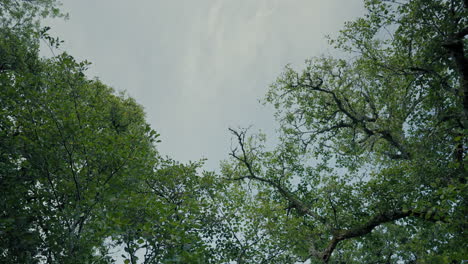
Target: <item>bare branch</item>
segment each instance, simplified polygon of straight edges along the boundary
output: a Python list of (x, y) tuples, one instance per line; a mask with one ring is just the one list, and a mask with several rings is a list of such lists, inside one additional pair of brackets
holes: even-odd
[(243, 156), (238, 156), (234, 150), (230, 155), (242, 163), (247, 169), (249, 174), (244, 176), (233, 178), (230, 180), (241, 180), (248, 179), (257, 181), (265, 183), (270, 186), (276, 189), (291, 205), (290, 207), (295, 209), (304, 215), (308, 215), (321, 222), (326, 223), (325, 219), (314, 212), (305, 204), (293, 195), (291, 192), (281, 185), (273, 180), (262, 177), (257, 176), (253, 169), (253, 164), (248, 158), (248, 154), (246, 150), (245, 141), (246, 131), (239, 132), (235, 130), (230, 128), (229, 130), (236, 136)]

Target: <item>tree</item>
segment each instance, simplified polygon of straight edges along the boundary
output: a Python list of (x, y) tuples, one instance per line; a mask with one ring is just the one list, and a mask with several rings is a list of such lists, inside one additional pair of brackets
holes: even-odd
[(61, 44), (40, 25), (41, 17), (61, 16), (54, 0), (0, 0), (0, 208), (0, 263), (114, 263), (116, 257), (111, 253), (121, 246), (123, 263), (292, 263), (299, 261), (346, 263), (458, 263), (468, 258), (466, 233), (467, 219), (467, 178), (468, 74), (466, 52), (468, 28), (468, 3), (455, 0), (365, 0), (368, 15), (346, 25), (338, 38), (331, 40), (331, 45), (350, 56), (340, 58), (322, 57), (309, 60), (301, 73), (289, 66), (267, 93), (266, 102), (275, 105), (281, 126), (280, 144), (272, 150), (266, 149), (264, 135), (248, 136), (245, 130), (231, 130), (239, 145), (231, 153), (232, 159), (222, 164), (222, 178), (211, 172), (201, 172), (202, 162), (183, 164), (161, 156), (156, 149), (159, 135), (146, 123), (143, 109), (133, 99), (117, 93), (97, 79), (86, 78), (87, 62), (78, 62), (69, 54), (63, 53), (48, 59), (39, 57), (39, 41), (45, 41), (53, 48)]
[[(279, 146), (272, 150), (265, 150), (263, 137), (248, 138), (245, 130), (231, 130), (239, 145), (231, 153), (231, 162), (224, 165), (224, 175), (232, 180), (255, 184), (259, 211), (266, 211), (261, 205), (266, 200), (272, 200), (271, 210), (264, 212), (266, 218), (278, 220), (275, 228), (262, 228), (271, 238), (290, 244), (289, 250), (283, 254), (325, 263), (395, 263), (399, 261), (411, 263), (458, 263), (468, 258), (466, 232), (468, 211), (466, 178), (468, 174), (468, 71), (467, 64), (468, 5), (466, 1), (424, 0), (391, 1), (380, 0), (366, 0), (367, 15), (347, 24), (337, 38), (329, 40), (332, 46), (346, 55), (340, 58), (321, 57), (308, 60), (305, 69), (299, 72), (289, 66), (267, 93), (266, 102), (274, 105), (281, 126)], [(300, 244), (288, 241), (290, 237), (302, 237)], [(286, 231), (282, 227), (290, 222), (297, 226)]]
[[(85, 78), (83, 72), (87, 64), (75, 62), (71, 56), (64, 54), (49, 60), (27, 59), (32, 61), (37, 68), (21, 70), (2, 70), (2, 141), (4, 148), (2, 164), (2, 189), (7, 190), (1, 195), (6, 198), (2, 213), (2, 231), (10, 235), (1, 237), (9, 242), (4, 244), (3, 254), (7, 261), (15, 260), (14, 256), (27, 254), (29, 258), (38, 260), (42, 258), (48, 262), (73, 263), (92, 258), (94, 247), (101, 244), (106, 234), (99, 223), (106, 218), (101, 213), (106, 211), (104, 201), (124, 194), (125, 188), (132, 188), (138, 180), (152, 172), (152, 167), (156, 160), (153, 144), (157, 136), (144, 121), (142, 109), (131, 99), (114, 95), (112, 90), (98, 81), (90, 81)], [(32, 251), (20, 248), (32, 240)], [(19, 246), (18, 253), (12, 250)]]
[(201, 175), (197, 171), (202, 167), (202, 162), (192, 163), (184, 165), (169, 159), (161, 159), (155, 167), (155, 172), (145, 179), (138, 188), (130, 189), (126, 195), (117, 200), (111, 201), (124, 208), (118, 209), (116, 205), (108, 212), (111, 216), (111, 220), (115, 223), (113, 239), (118, 246), (123, 246), (125, 252), (122, 256), (130, 263), (216, 263), (217, 255), (208, 243), (214, 234), (213, 227), (216, 223), (216, 204), (211, 202), (215, 192), (219, 186), (213, 173), (205, 172)]
[(206, 172), (203, 178), (197, 171), (202, 163), (184, 165), (160, 156), (155, 147), (159, 136), (146, 122), (142, 107), (131, 98), (117, 93), (97, 79), (91, 80), (85, 76), (89, 62), (78, 62), (69, 54), (63, 53), (48, 59), (39, 57), (39, 41), (45, 41), (53, 49), (62, 42), (48, 35), (48, 27), (40, 27), (41, 17), (60, 15), (53, 0), (34, 1), (0, 1), (0, 150), (0, 263), (113, 263), (115, 257), (111, 251), (123, 244), (125, 262), (138, 263), (137, 249), (145, 249), (143, 263), (191, 262), (208, 263), (212, 257), (203, 237), (210, 226), (204, 226), (210, 217), (207, 201), (214, 176)]

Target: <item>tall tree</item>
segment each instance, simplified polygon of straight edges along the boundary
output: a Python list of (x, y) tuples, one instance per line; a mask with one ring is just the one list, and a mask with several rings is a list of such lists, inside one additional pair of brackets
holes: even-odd
[[(125, 263), (209, 262), (212, 258), (211, 252), (202, 237), (209, 226), (210, 212), (206, 199), (212, 188), (213, 175), (207, 173), (202, 177), (197, 171), (202, 163), (184, 165), (161, 157), (155, 148), (159, 135), (146, 123), (143, 109), (131, 98), (118, 93), (98, 80), (90, 80), (84, 75), (89, 63), (76, 61), (70, 54), (63, 53), (48, 59), (39, 57), (39, 42), (44, 41), (53, 48), (61, 42), (47, 33), (49, 27), (40, 27), (41, 17), (60, 16), (54, 0), (22, 1), (0, 1), (0, 259), (0, 263), (113, 263), (116, 256), (110, 253), (123, 244), (123, 256)], [(141, 248), (145, 259), (139, 261), (137, 252)]]
[[(85, 78), (83, 72), (87, 64), (75, 62), (67, 53), (46, 61), (34, 59), (33, 53), (29, 59), (34, 64), (23, 70), (5, 70), (1, 72), (2, 103), (2, 174), (1, 181), (3, 193), (2, 228), (6, 242), (2, 244), (5, 257), (10, 261), (19, 255), (25, 255), (38, 260), (40, 255), (49, 262), (76, 263), (93, 257), (94, 246), (101, 244), (104, 238), (98, 220), (103, 220), (106, 209), (103, 202), (113, 197), (118, 197), (123, 194), (123, 190), (137, 186), (136, 182), (151, 174), (157, 156), (152, 144), (158, 135), (145, 123), (142, 109), (132, 99), (114, 95), (112, 90), (98, 81), (90, 81)], [(29, 243), (28, 236), (34, 245), (33, 251), (24, 250), (23, 246)], [(18, 246), (18, 252), (13, 251)]]
[[(344, 56), (336, 58), (321, 57), (308, 60), (305, 69), (299, 72), (288, 66), (268, 92), (266, 102), (274, 105), (281, 128), (280, 144), (276, 149), (268, 151), (263, 146), (263, 139), (248, 138), (244, 130), (232, 131), (239, 145), (233, 150), (231, 163), (224, 165), (224, 174), (231, 179), (256, 183), (259, 203), (268, 198), (284, 210), (268, 211), (267, 217), (279, 219), (276, 228), (264, 229), (273, 237), (291, 244), (288, 254), (325, 263), (395, 263), (401, 261), (411, 263), (459, 263), (468, 257), (466, 232), (468, 211), (466, 178), (468, 174), (468, 74), (467, 61), (468, 7), (466, 1), (446, 0), (408, 0), (404, 1), (366, 0), (367, 15), (348, 23), (337, 38), (329, 41)], [(301, 243), (293, 243), (285, 239), (284, 231), (291, 237), (301, 237)], [(295, 224), (297, 228), (286, 231), (281, 227), (288, 221)]]
[(197, 172), (201, 167), (201, 162), (184, 165), (169, 159), (161, 159), (155, 167), (154, 173), (144, 179), (137, 188), (128, 189), (125, 196), (112, 200), (113, 210), (108, 212), (113, 223), (113, 239), (118, 246), (122, 246), (125, 252), (122, 256), (125, 262), (134, 264), (139, 263), (217, 263), (218, 255), (209, 243), (214, 233), (214, 227), (217, 221), (216, 210), (217, 205), (212, 201), (219, 184), (213, 173), (206, 172), (201, 174)]

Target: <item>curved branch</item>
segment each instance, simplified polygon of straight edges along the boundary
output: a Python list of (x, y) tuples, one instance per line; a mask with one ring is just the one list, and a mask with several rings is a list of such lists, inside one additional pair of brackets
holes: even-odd
[[(436, 214), (424, 211), (423, 212), (414, 210), (395, 210), (391, 211), (385, 212), (375, 216), (365, 223), (359, 226), (349, 229), (343, 230), (339, 230), (334, 233), (332, 238), (329, 242), (325, 250), (318, 254), (319, 258), (326, 263), (328, 262), (332, 254), (338, 243), (344, 240), (363, 236), (367, 234), (371, 233), (374, 228), (385, 223), (391, 222), (411, 216), (425, 219), (425, 220), (434, 222), (435, 221), (440, 221), (436, 216)], [(313, 252), (313, 256), (317, 256), (317, 252)]]
[[(397, 149), (401, 154), (389, 156), (392, 158), (405, 159), (410, 159), (411, 157), (410, 153), (406, 149), (388, 130), (374, 130), (370, 129), (367, 125), (368, 122), (375, 122), (378, 118), (377, 116), (369, 117), (365, 115), (361, 115), (353, 114), (354, 111), (348, 111), (345, 107), (345, 103), (350, 107), (349, 101), (347, 104), (347, 100), (343, 101), (335, 92), (328, 89), (322, 88), (323, 80), (319, 78), (319, 83), (316, 85), (312, 84), (313, 82), (309, 75), (308, 78), (308, 83), (304, 83), (298, 79), (294, 87), (298, 87), (302, 86), (314, 91), (325, 93), (330, 95), (339, 111), (349, 118), (353, 124), (360, 124), (362, 128), (363, 132), (369, 136), (380, 135), (380, 138), (386, 140), (389, 144)], [(335, 127), (338, 128), (349, 127), (353, 125), (341, 122)], [(334, 127), (329, 128), (323, 130), (328, 131), (333, 129)], [(365, 98), (365, 100), (370, 100), (370, 98)]]
[(322, 223), (326, 223), (325, 219), (314, 212), (304, 203), (297, 198), (288, 190), (282, 186), (278, 183), (272, 180), (257, 176), (253, 169), (252, 163), (247, 157), (247, 152), (245, 148), (245, 131), (239, 132), (231, 128), (229, 129), (236, 137), (242, 153), (242, 156), (237, 155), (234, 149), (230, 154), (231, 156), (245, 165), (248, 171), (249, 175), (242, 176), (231, 179), (234, 180), (240, 180), (249, 179), (254, 180), (265, 183), (270, 186), (274, 188), (291, 204), (290, 208), (294, 208), (304, 215), (308, 215), (321, 222)]

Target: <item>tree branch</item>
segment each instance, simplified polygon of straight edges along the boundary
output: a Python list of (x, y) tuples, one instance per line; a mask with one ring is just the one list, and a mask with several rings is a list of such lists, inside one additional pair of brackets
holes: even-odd
[[(425, 220), (434, 222), (437, 221), (441, 221), (440, 219), (436, 218), (436, 214), (428, 211), (406, 210), (394, 210), (392, 211), (385, 212), (375, 216), (365, 223), (359, 226), (349, 229), (343, 230), (339, 230), (334, 233), (332, 238), (329, 242), (327, 247), (319, 255), (322, 260), (326, 263), (328, 262), (332, 254), (338, 243), (344, 240), (363, 236), (371, 233), (374, 228), (385, 223), (391, 222), (411, 216), (425, 219)], [(315, 256), (318, 254), (311, 251), (311, 255)]]
[(326, 223), (325, 219), (312, 211), (310, 208), (297, 198), (288, 190), (282, 186), (278, 183), (272, 180), (257, 176), (253, 169), (253, 163), (247, 159), (247, 152), (245, 146), (245, 131), (239, 132), (233, 129), (229, 128), (229, 129), (236, 137), (242, 153), (242, 156), (238, 156), (235, 150), (231, 152), (231, 156), (245, 165), (248, 171), (249, 175), (242, 176), (231, 179), (234, 180), (242, 180), (247, 179), (254, 180), (265, 183), (276, 189), (291, 205), (290, 207), (294, 208), (304, 215), (308, 215), (321, 222)]
[(451, 55), (455, 62), (456, 68), (460, 75), (460, 79), (459, 80), (462, 93), (463, 109), (464, 120), (463, 124), (466, 128), (468, 121), (468, 60), (465, 55), (464, 50), (464, 38), (468, 33), (468, 26), (459, 32), (454, 34), (453, 38), (446, 42), (441, 45), (449, 51), (450, 51)]
[[(378, 117), (369, 117), (365, 115), (361, 115), (357, 116), (349, 111), (344, 107), (344, 103), (338, 96), (335, 92), (321, 87), (323, 83), (323, 80), (319, 78), (319, 84), (314, 85), (310, 75), (307, 78), (309, 83), (305, 83), (298, 79), (294, 87), (302, 86), (308, 88), (313, 91), (317, 91), (331, 95), (334, 102), (340, 112), (341, 112), (350, 119), (351, 119), (352, 123), (361, 125), (363, 132), (369, 136), (378, 135), (389, 143), (398, 150), (402, 154), (389, 156), (392, 158), (407, 159), (411, 158), (410, 154), (401, 143), (397, 141), (395, 137), (387, 130), (370, 130), (366, 124), (368, 122), (375, 122)], [(348, 127), (349, 124), (347, 124), (343, 123), (338, 124), (337, 128)], [(327, 131), (333, 129), (333, 127), (329, 129), (324, 129)], [(370, 98), (365, 98), (366, 100), (370, 100)]]

